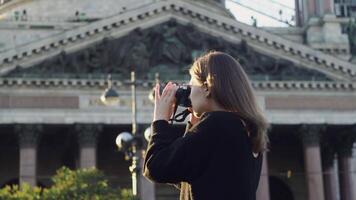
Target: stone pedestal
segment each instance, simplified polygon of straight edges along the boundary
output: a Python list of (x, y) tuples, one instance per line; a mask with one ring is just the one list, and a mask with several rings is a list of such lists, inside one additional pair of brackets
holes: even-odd
[(334, 55), (342, 59), (347, 60), (350, 58), (350, 53), (349, 40), (347, 35), (342, 33), (341, 24), (337, 20), (335, 14), (326, 14), (321, 17), (313, 17), (309, 19), (308, 23), (308, 27), (306, 31), (306, 36), (307, 44), (313, 48), (319, 50), (326, 52), (326, 53)]
[(79, 167), (82, 168), (89, 168), (96, 167), (97, 159), (96, 160), (97, 142), (97, 138), (98, 134), (102, 131), (102, 127), (101, 125), (89, 124), (77, 124), (75, 127), (76, 132), (78, 133), (79, 149)]
[(302, 19), (302, 25), (307, 25), (309, 20), (310, 19), (314, 17), (321, 17), (327, 14), (334, 14), (334, 0), (298, 0), (300, 1), (296, 1), (296, 9), (297, 7), (299, 12), (296, 12), (301, 16), (296, 16)]
[(267, 154), (267, 152), (266, 151), (263, 155), (263, 162), (262, 166), (261, 175), (259, 183), (257, 190), (256, 197), (257, 200), (270, 200), (269, 183), (268, 165)]
[(324, 130), (324, 126), (310, 125), (302, 125), (301, 130), (300, 128), (300, 133), (302, 137), (304, 153), (305, 163), (306, 182), (308, 190), (308, 200), (324, 200), (324, 189), (323, 184), (322, 167), (321, 163), (320, 144), (319, 145), (320, 137), (320, 133)]
[(18, 135), (19, 139), (20, 155), (20, 164), (19, 179), (20, 185), (27, 183), (32, 186), (36, 186), (37, 182), (37, 146), (42, 128), (42, 126), (38, 125), (27, 125), (15, 125), (15, 131)]

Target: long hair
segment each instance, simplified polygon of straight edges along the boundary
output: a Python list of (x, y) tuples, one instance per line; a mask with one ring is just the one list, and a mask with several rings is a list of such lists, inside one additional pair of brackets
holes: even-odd
[(190, 69), (190, 74), (196, 78), (200, 83), (201, 85), (206, 84), (210, 91), (210, 95), (220, 106), (229, 111), (237, 113), (244, 121), (245, 119), (252, 141), (253, 152), (257, 153), (266, 150), (268, 141), (267, 132), (269, 125), (257, 103), (255, 95), (249, 79), (240, 64), (231, 56), (222, 52), (212, 51), (196, 59), (191, 68)]

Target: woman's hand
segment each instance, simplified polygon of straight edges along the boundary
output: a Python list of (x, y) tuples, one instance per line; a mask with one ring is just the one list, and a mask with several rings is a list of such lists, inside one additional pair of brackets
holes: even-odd
[(178, 87), (170, 82), (165, 86), (165, 87), (161, 95), (160, 92), (160, 85), (156, 83), (155, 92), (155, 101), (154, 114), (153, 121), (160, 120), (164, 120), (168, 121), (172, 115), (176, 99), (175, 100), (175, 95), (178, 88)]

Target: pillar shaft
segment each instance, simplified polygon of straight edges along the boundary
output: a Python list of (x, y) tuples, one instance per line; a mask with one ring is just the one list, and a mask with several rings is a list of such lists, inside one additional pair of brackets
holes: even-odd
[(96, 167), (96, 159), (97, 161), (96, 154), (96, 148), (95, 146), (85, 147), (85, 146), (80, 148), (80, 168), (89, 168)]
[(324, 180), (325, 198), (327, 200), (338, 200), (339, 198), (339, 191), (338, 176), (337, 171), (336, 162), (333, 162), (333, 164), (329, 166), (326, 167), (324, 171)]
[(257, 190), (256, 197), (257, 200), (270, 200), (269, 183), (268, 164), (267, 157), (267, 153), (266, 151), (263, 155), (263, 162), (262, 166), (261, 175), (259, 183)]
[(355, 200), (356, 198), (353, 191), (356, 186), (356, 185), (353, 174), (352, 164), (353, 160), (352, 161), (353, 146), (356, 139), (356, 127), (353, 128), (345, 131), (338, 134), (339, 135), (337, 144), (338, 144), (337, 148), (338, 154), (339, 177), (340, 187), (340, 199), (343, 200)]
[(20, 146), (20, 170), (19, 174), (20, 178), (20, 185), (24, 184), (22, 183), (27, 183), (32, 186), (36, 186), (37, 182), (36, 178), (37, 174), (37, 148), (35, 147), (27, 147), (21, 148)]
[(324, 133), (321, 141), (322, 155), (322, 161), (324, 172), (324, 177), (323, 175), (324, 180), (325, 198), (327, 200), (339, 200), (340, 193), (339, 192), (339, 183), (337, 162), (336, 157), (337, 157), (336, 150), (336, 144), (337, 146), (336, 139), (338, 135), (338, 134), (334, 132), (328, 132)]
[(304, 149), (305, 165), (307, 177), (308, 197), (309, 200), (324, 200), (324, 193), (323, 184), (322, 171), (320, 155), (320, 148), (315, 146), (306, 146)]
[(323, 184), (322, 167), (321, 163), (320, 144), (319, 145), (320, 137), (320, 133), (324, 130), (324, 126), (308, 125), (303, 125), (300, 131), (302, 136), (304, 150), (305, 166), (306, 177), (308, 192), (308, 200), (324, 200), (324, 189)]
[(89, 124), (78, 124), (74, 127), (78, 134), (79, 146), (79, 167), (82, 168), (90, 168), (94, 167), (95, 168), (97, 164), (97, 137), (101, 130), (102, 130), (102, 126), (101, 125)]
[(324, 0), (324, 6), (323, 4), (324, 8), (324, 14), (334, 14), (334, 0)]
[(15, 131), (18, 135), (19, 139), (20, 155), (19, 179), (20, 185), (27, 183), (32, 186), (36, 186), (37, 180), (37, 146), (40, 134), (43, 128), (39, 125), (22, 125), (15, 125)]
[(338, 160), (339, 166), (340, 187), (340, 199), (343, 200), (355, 200), (355, 198), (353, 196), (353, 191), (355, 187), (354, 182), (353, 184), (352, 165), (352, 157), (350, 156), (340, 156)]
[(317, 2), (316, 1), (318, 0), (308, 0), (306, 1), (307, 3), (308, 19), (309, 18), (316, 15), (316, 6)]
[[(356, 143), (354, 143), (353, 146), (353, 155), (352, 153), (353, 157), (353, 161), (351, 162), (353, 162), (352, 167), (353, 165), (353, 173), (352, 177), (353, 175), (353, 181), (355, 182), (353, 182), (356, 188)], [(356, 199), (356, 191), (354, 188), (353, 193), (353, 195)]]

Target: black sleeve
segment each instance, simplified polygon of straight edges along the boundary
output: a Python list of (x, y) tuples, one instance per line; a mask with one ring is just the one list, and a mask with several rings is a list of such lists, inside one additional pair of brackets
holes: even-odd
[(208, 116), (202, 120), (182, 137), (177, 137), (171, 133), (172, 128), (167, 121), (161, 120), (153, 122), (152, 125), (153, 134), (149, 142), (145, 157), (144, 168), (144, 175), (148, 178), (156, 182), (163, 183), (169, 183), (190, 182), (201, 175), (205, 169), (213, 151), (216, 138), (213, 137), (216, 131), (214, 128), (214, 120)]

